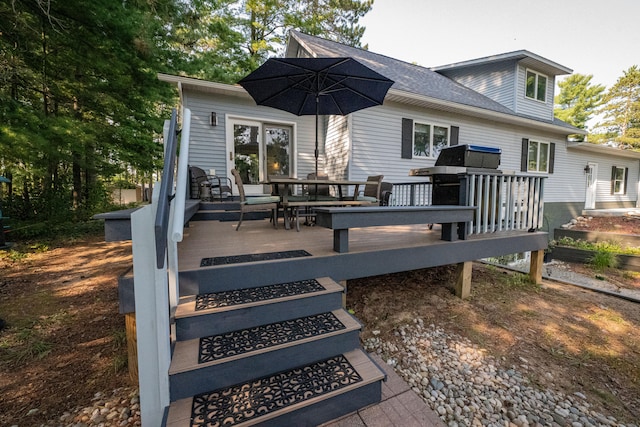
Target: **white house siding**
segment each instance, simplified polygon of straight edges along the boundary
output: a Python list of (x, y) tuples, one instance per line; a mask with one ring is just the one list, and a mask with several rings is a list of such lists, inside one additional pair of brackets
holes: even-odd
[[(553, 106), (555, 82), (555, 76), (543, 74), (548, 77), (547, 85), (546, 102), (539, 101), (530, 99), (525, 96), (525, 91), (526, 73), (527, 67), (520, 65), (517, 68), (517, 78), (515, 94), (515, 112), (519, 114), (551, 121), (553, 118)], [(539, 72), (532, 68), (531, 71)]]
[[(433, 166), (435, 158), (401, 159), (401, 127), (403, 118), (430, 123), (459, 127), (459, 144), (471, 144), (502, 148), (500, 170), (520, 172), (521, 156), (521, 142), (523, 138), (555, 143), (555, 169), (545, 184), (545, 201), (549, 203), (584, 203), (586, 191), (585, 165), (590, 161), (598, 163), (598, 182), (596, 203), (616, 202), (634, 205), (638, 191), (638, 160), (572, 149), (568, 151), (564, 135), (449, 113), (406, 106), (388, 101), (383, 105), (353, 113), (351, 117), (329, 117), (326, 122), (327, 144), (320, 152), (320, 168), (333, 177), (346, 177), (352, 179), (364, 179), (370, 175), (384, 174), (386, 181), (397, 183), (413, 181), (424, 181), (425, 177), (408, 177), (409, 169)], [(192, 120), (190, 162), (205, 169), (214, 168), (218, 174), (228, 173), (226, 167), (225, 116), (235, 116), (265, 121), (297, 123), (296, 141), (297, 145), (297, 176), (302, 177), (314, 170), (315, 123), (313, 116), (298, 117), (275, 109), (255, 106), (251, 101), (240, 98), (187, 91), (184, 96), (185, 106), (192, 109)], [(629, 168), (627, 193), (623, 195), (610, 195), (611, 169), (613, 165)], [(209, 115), (213, 110), (218, 114), (219, 125), (214, 127), (209, 126)], [(325, 168), (323, 153), (327, 158)]]
[[(471, 144), (502, 148), (500, 170), (520, 172), (521, 162), (521, 142), (523, 138), (546, 142), (555, 143), (555, 164), (554, 173), (548, 175), (545, 187), (545, 202), (585, 202), (586, 182), (584, 168), (588, 161), (599, 162), (597, 202), (616, 201), (635, 201), (637, 196), (638, 164), (636, 160), (620, 158), (573, 150), (568, 154), (564, 135), (536, 130), (431, 110), (411, 109), (396, 103), (387, 103), (382, 107), (376, 107), (353, 114), (352, 134), (353, 142), (350, 175), (351, 179), (362, 179), (369, 175), (385, 174), (385, 181), (398, 183), (426, 179), (422, 177), (408, 177), (409, 169), (434, 166), (435, 159), (418, 158), (408, 159), (401, 159), (401, 128), (402, 118), (409, 118), (418, 121), (459, 126), (459, 144)], [(628, 190), (626, 195), (611, 196), (610, 191), (610, 173), (613, 165), (629, 168)]]
[(446, 76), (469, 88), (474, 90), (511, 109), (515, 109), (514, 99), (513, 95), (514, 91), (515, 78), (514, 69), (515, 61), (502, 61), (495, 63), (485, 64), (478, 66), (461, 69), (447, 70), (440, 72)]
[(350, 121), (348, 116), (330, 116), (326, 118), (327, 125), (325, 151), (324, 155), (326, 163), (323, 170), (332, 178), (339, 179), (343, 179), (349, 177), (349, 165), (351, 136), (349, 130), (349, 123)]
[[(225, 138), (226, 118), (230, 116), (275, 123), (297, 123), (297, 128), (293, 137), (299, 154), (296, 160), (297, 176), (304, 176), (314, 170), (315, 120), (313, 116), (306, 116), (298, 117), (292, 114), (268, 107), (256, 106), (252, 100), (235, 97), (184, 90), (183, 100), (184, 106), (191, 109), (192, 115), (191, 137), (189, 158), (191, 164), (206, 169), (215, 168), (217, 174), (231, 177), (227, 167), (227, 151)], [(218, 119), (218, 126), (212, 127), (209, 123), (210, 112), (216, 112)]]

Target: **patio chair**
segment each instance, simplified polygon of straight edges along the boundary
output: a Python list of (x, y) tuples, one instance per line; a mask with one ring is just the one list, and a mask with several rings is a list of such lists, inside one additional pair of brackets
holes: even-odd
[(220, 201), (222, 201), (223, 197), (232, 197), (232, 189), (231, 180), (227, 177), (221, 177), (217, 175), (209, 175), (202, 169), (195, 166), (190, 166), (191, 198), (195, 198), (203, 200), (208, 200), (218, 196)]
[(243, 218), (245, 212), (266, 211), (268, 210), (272, 212), (272, 216), (274, 228), (277, 228), (278, 211), (278, 207), (280, 200), (280, 196), (256, 196), (246, 197), (245, 194), (242, 180), (239, 173), (236, 169), (232, 169), (231, 172), (234, 177), (235, 181), (240, 197), (240, 218), (237, 226), (236, 231), (240, 228)]
[[(321, 201), (332, 201), (338, 199), (330, 194), (330, 185), (308, 185), (304, 193), (308, 195), (310, 200)], [(324, 174), (318, 174), (317, 177), (315, 173), (310, 173), (307, 175), (307, 179), (316, 180), (329, 180), (328, 176)]]
[(392, 195), (393, 185), (392, 183), (388, 182), (381, 182), (380, 189), (380, 199), (379, 197), (380, 206), (389, 206), (390, 200)]
[(367, 178), (367, 182), (373, 182), (370, 184), (366, 184), (363, 193), (355, 195), (354, 200), (361, 201), (365, 201), (373, 203), (379, 203), (381, 199), (381, 186), (384, 175), (377, 175), (375, 176), (370, 176)]

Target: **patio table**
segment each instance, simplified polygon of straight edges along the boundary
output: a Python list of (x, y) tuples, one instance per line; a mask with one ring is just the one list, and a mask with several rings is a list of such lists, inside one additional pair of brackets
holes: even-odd
[[(288, 208), (313, 207), (321, 207), (347, 205), (351, 206), (358, 205), (370, 205), (370, 202), (358, 201), (357, 198), (359, 187), (366, 185), (369, 181), (341, 180), (298, 179), (286, 177), (280, 178), (275, 178), (271, 177), (266, 183), (272, 185), (284, 185), (283, 191), (280, 195), (285, 214), (285, 229), (290, 229), (286, 212)], [(330, 200), (314, 199), (314, 195), (310, 195), (308, 199), (302, 200), (297, 196), (293, 194), (292, 187), (300, 185), (311, 187), (316, 185), (319, 186), (336, 185), (338, 189), (338, 199)], [(343, 192), (343, 187), (354, 186), (354, 191), (353, 196), (345, 196), (346, 192)], [(296, 220), (296, 229), (299, 230), (299, 225)], [(297, 212), (296, 219), (299, 216)]]
[[(330, 180), (308, 179), (301, 179), (284, 177), (282, 178), (270, 178), (267, 184), (276, 185), (280, 184), (284, 185), (283, 203), (287, 201), (287, 197), (289, 194), (291, 187), (298, 185), (303, 185), (311, 187), (315, 185), (321, 186), (334, 185), (338, 188), (339, 200), (355, 200), (360, 186), (366, 185), (369, 181), (341, 180)], [(343, 195), (343, 187), (347, 187), (350, 186), (354, 186), (354, 197), (348, 198)], [(378, 182), (371, 182), (376, 184)]]

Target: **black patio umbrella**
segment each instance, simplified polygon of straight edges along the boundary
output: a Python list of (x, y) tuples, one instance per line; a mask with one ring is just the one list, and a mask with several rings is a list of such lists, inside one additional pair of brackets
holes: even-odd
[(315, 162), (316, 177), (318, 168), (318, 115), (346, 115), (365, 108), (381, 105), (387, 92), (394, 82), (352, 58), (339, 57), (337, 58), (272, 58), (239, 82), (258, 104), (290, 112), (297, 115), (316, 115)]

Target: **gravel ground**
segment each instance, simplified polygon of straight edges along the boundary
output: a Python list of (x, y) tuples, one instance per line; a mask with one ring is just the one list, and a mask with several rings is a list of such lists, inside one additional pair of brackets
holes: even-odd
[[(568, 396), (548, 389), (542, 390), (534, 388), (527, 379), (527, 361), (521, 357), (522, 364), (505, 369), (495, 360), (465, 338), (448, 333), (434, 325), (424, 326), (422, 319), (416, 319), (413, 324), (400, 327), (396, 333), (398, 343), (384, 342), (375, 337), (366, 340), (364, 346), (367, 351), (377, 353), (392, 366), (450, 427), (476, 426), (515, 427), (539, 426), (604, 427), (610, 426), (625, 427), (640, 427), (635, 424), (620, 424), (613, 418), (592, 410), (587, 397), (579, 392)], [(97, 392), (90, 406), (80, 406), (63, 414), (59, 420), (50, 421), (46, 426), (85, 427), (120, 427), (141, 425), (138, 390), (130, 387), (113, 390), (110, 396)], [(640, 291), (622, 290), (612, 284), (572, 272), (563, 262), (553, 261), (544, 265), (544, 275), (549, 278), (615, 293), (626, 293), (640, 301)], [(527, 263), (508, 267), (520, 271), (528, 271)], [(548, 373), (550, 382), (554, 378)]]
[[(640, 290), (629, 289), (621, 288), (613, 283), (593, 277), (589, 277), (579, 273), (572, 271), (569, 265), (559, 260), (553, 260), (543, 265), (543, 277), (547, 279), (558, 281), (593, 290), (605, 292), (611, 295), (623, 297), (640, 303)], [(529, 268), (529, 261), (524, 262), (514, 263), (504, 267), (523, 272), (528, 272)]]
[[(587, 396), (580, 392), (567, 395), (548, 389), (535, 388), (527, 379), (528, 361), (522, 357), (520, 366), (502, 367), (499, 361), (495, 360), (465, 338), (449, 333), (434, 325), (424, 325), (422, 319), (415, 319), (414, 323), (402, 326), (395, 332), (397, 343), (384, 342), (375, 336), (365, 341), (365, 349), (370, 352), (376, 352), (402, 376), (410, 385), (450, 427), (475, 426), (516, 427), (537, 426), (550, 426), (593, 427), (598, 426), (637, 427), (637, 424), (621, 424), (614, 418), (591, 409)], [(549, 381), (553, 380), (552, 374), (548, 373)]]
[(96, 393), (90, 406), (83, 407), (79, 406), (65, 413), (57, 420), (53, 420), (46, 424), (46, 426), (85, 427), (112, 427), (141, 426), (140, 415), (139, 396), (137, 388), (120, 388), (114, 390), (110, 395), (106, 395), (100, 392)]

